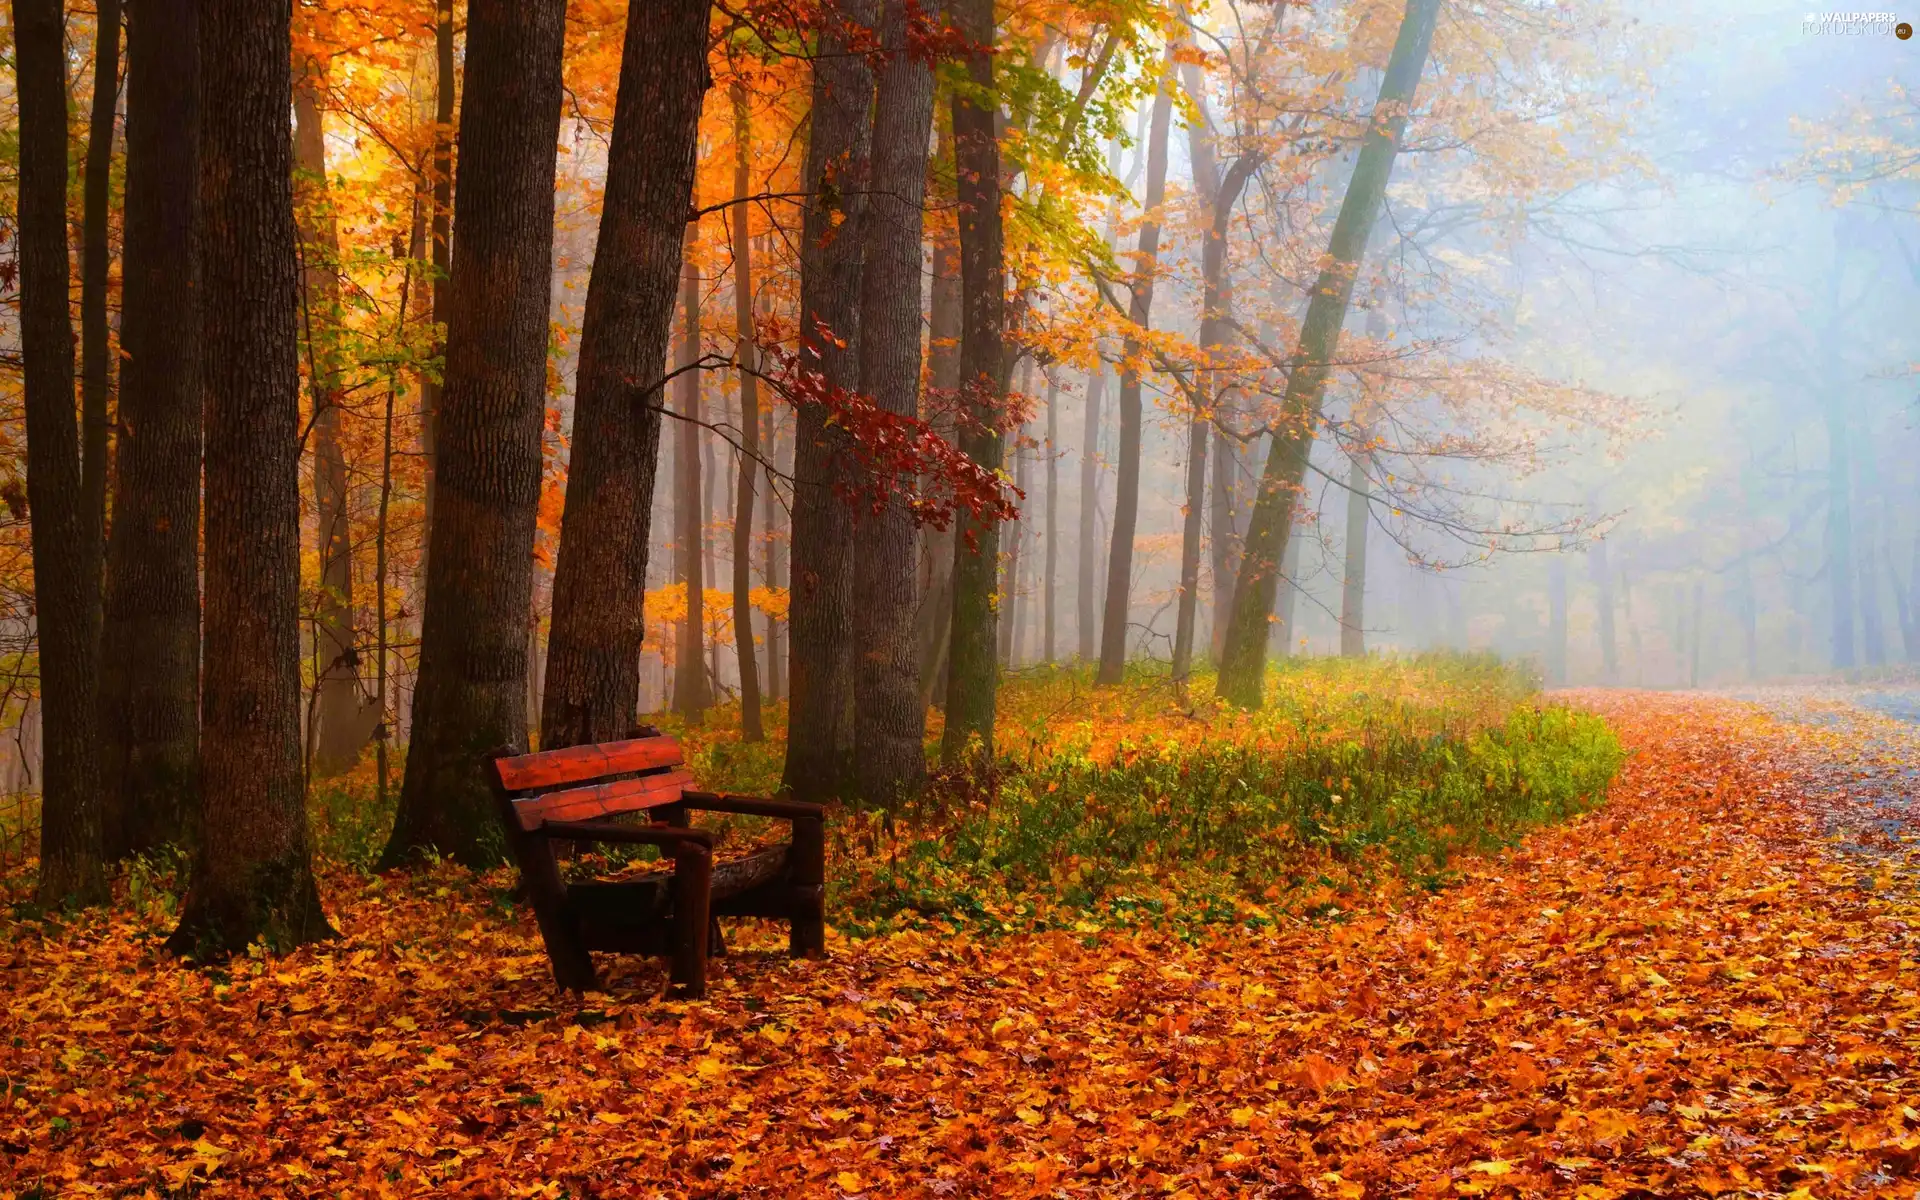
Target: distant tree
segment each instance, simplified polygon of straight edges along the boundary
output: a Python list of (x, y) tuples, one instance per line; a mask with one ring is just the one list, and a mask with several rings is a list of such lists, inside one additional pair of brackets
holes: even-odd
[(685, 226), (685, 250), (680, 275), (680, 301), (683, 324), (674, 388), (678, 396), (675, 447), (674, 495), (676, 576), (686, 587), (686, 613), (680, 625), (675, 659), (673, 709), (687, 718), (696, 717), (712, 704), (705, 650), (704, 599), (706, 580), (706, 512), (702, 494), (702, 378), (696, 363), (700, 356), (700, 273), (691, 256), (697, 236), (694, 224)]
[(752, 626), (751, 559), (756, 481), (759, 474), (761, 410), (759, 406), (754, 301), (753, 247), (749, 229), (751, 188), (752, 128), (745, 87), (737, 78), (730, 89), (735, 144), (734, 207), (729, 217), (734, 276), (737, 360), (741, 410), (740, 429), (741, 442), (733, 518), (732, 565), (733, 615), (741, 688), (743, 741), (762, 741), (761, 688)]
[(207, 959), (240, 951), (260, 939), (279, 949), (331, 936), (311, 871), (299, 724), (299, 293), (288, 115), (291, 105), (291, 0), (255, 0), (247, 4), (203, 4), (201, 195), (204, 247), (205, 605), (201, 828), (177, 927), (167, 944), (171, 951)]
[(18, 224), (21, 340), (24, 362), (27, 477), (43, 721), (42, 843), (38, 894), (42, 902), (94, 903), (106, 899), (97, 753), (97, 701), (99, 546), (92, 540), (82, 483), (80, 434), (75, 420), (74, 361), (66, 200), (68, 176), (67, 103), (63, 17), (59, 0), (15, 0), (12, 7), (19, 128)]
[(1311, 293), (1249, 527), (1220, 666), (1218, 693), (1232, 704), (1253, 709), (1261, 704), (1270, 624), (1282, 561), (1290, 539), (1295, 501), (1302, 482), (1329, 375), (1366, 244), (1380, 209), (1413, 99), (1426, 62), (1442, 0), (1409, 0), (1362, 145), (1331, 235), (1325, 263)]
[(1120, 434), (1117, 455), (1117, 478), (1097, 680), (1104, 684), (1117, 684), (1124, 678), (1135, 535), (1137, 528), (1143, 428), (1142, 383), (1139, 370), (1142, 348), (1134, 332), (1149, 329), (1161, 225), (1156, 214), (1164, 199), (1172, 96), (1170, 86), (1163, 82), (1154, 99), (1147, 154), (1147, 177), (1144, 201), (1148, 215), (1139, 231), (1128, 313), (1130, 325), (1119, 387)]
[(448, 291), (445, 384), (436, 418), (435, 509), (428, 547), (426, 590), (410, 747), (395, 825), (381, 862), (396, 867), (430, 846), (469, 865), (491, 865), (502, 857), (497, 822), (477, 763), (486, 750), (527, 737), (528, 632), (545, 407), (555, 165), (561, 111), (565, 0), (473, 0), (468, 9), (465, 99), (461, 107), (454, 226), (460, 233)]
[(1364, 454), (1355, 453), (1350, 459), (1346, 495), (1346, 513), (1342, 586), (1340, 653), (1347, 657), (1365, 657), (1365, 622), (1367, 548), (1369, 517), (1369, 485)]
[(554, 579), (540, 745), (547, 749), (624, 737), (636, 721), (653, 495), (661, 429), (664, 369), (695, 169), (695, 138), (708, 78), (706, 58), (709, 0), (677, 0), (669, 4), (630, 4), (608, 160), (605, 196), (582, 324), (570, 463)]
[(200, 44), (197, 0), (129, 0), (127, 46), (128, 64), (120, 391), (117, 439), (111, 531), (108, 546), (101, 661), (102, 777), (110, 852), (119, 857), (185, 838), (198, 808), (200, 601), (198, 548), (202, 446), (199, 215)]

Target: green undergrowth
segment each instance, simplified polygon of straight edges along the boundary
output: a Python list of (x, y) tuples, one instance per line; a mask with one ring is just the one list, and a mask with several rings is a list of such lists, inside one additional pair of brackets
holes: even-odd
[[(1441, 886), (1457, 854), (1498, 849), (1533, 827), (1572, 816), (1601, 802), (1623, 753), (1602, 720), (1545, 703), (1527, 669), (1486, 656), (1426, 655), (1402, 658), (1288, 660), (1271, 670), (1266, 705), (1251, 715), (1212, 704), (1210, 677), (1176, 690), (1163, 672), (1140, 666), (1119, 687), (1095, 688), (1089, 670), (1056, 666), (1011, 673), (1002, 683), (995, 767), (986, 773), (935, 773), (922, 797), (888, 810), (839, 808), (830, 819), (830, 910), (843, 932), (858, 935), (911, 925), (950, 925), (984, 931), (1159, 925), (1176, 930), (1337, 916), (1364, 892)], [(650, 718), (684, 742), (693, 776), (709, 788), (752, 794), (777, 792), (784, 755), (784, 711), (767, 713), (768, 740), (750, 744), (740, 738), (737, 708), (714, 709), (692, 726), (668, 714)], [(331, 865), (367, 873), (384, 845), (404, 764), (397, 754), (389, 769), (388, 805), (377, 803), (371, 758), (346, 776), (316, 782), (309, 796), (316, 848)], [(734, 847), (775, 831), (753, 819), (706, 817)], [(929, 734), (929, 762), (938, 763), (938, 712)]]

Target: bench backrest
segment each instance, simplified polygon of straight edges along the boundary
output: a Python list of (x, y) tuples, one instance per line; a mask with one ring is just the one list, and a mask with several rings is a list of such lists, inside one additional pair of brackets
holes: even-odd
[(678, 743), (668, 736), (652, 732), (626, 740), (494, 759), (492, 765), (499, 787), (509, 798), (513, 818), (523, 832), (537, 830), (544, 822), (594, 820), (676, 804), (692, 781)]

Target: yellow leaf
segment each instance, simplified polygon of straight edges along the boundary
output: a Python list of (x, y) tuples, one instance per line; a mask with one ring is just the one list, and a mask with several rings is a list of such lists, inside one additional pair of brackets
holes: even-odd
[(1012, 1018), (1004, 1016), (995, 1021), (990, 1030), (990, 1036), (995, 1040), (1002, 1040), (1011, 1036), (1016, 1028), (1016, 1023)]
[(772, 1024), (768, 1024), (759, 1029), (759, 1034), (774, 1045), (783, 1045), (789, 1038), (788, 1032)]
[(628, 1118), (625, 1114), (603, 1111), (597, 1111), (594, 1115), (594, 1119), (599, 1122), (617, 1126), (626, 1123)]
[(1015, 1115), (1021, 1122), (1030, 1126), (1040, 1124), (1044, 1118), (1040, 1113), (1030, 1108), (1024, 1107), (1015, 1110)]
[(861, 1187), (861, 1180), (859, 1175), (852, 1171), (841, 1171), (836, 1177), (836, 1183), (845, 1191), (850, 1193), (859, 1191)]
[(1507, 1160), (1484, 1160), (1474, 1162), (1469, 1166), (1469, 1170), (1493, 1176), (1503, 1176), (1509, 1174), (1512, 1170), (1512, 1166)]
[(1255, 1110), (1251, 1105), (1234, 1109), (1230, 1114), (1230, 1118), (1233, 1124), (1240, 1127), (1249, 1126), (1255, 1114)]
[(708, 1078), (716, 1078), (724, 1074), (726, 1070), (725, 1064), (712, 1057), (707, 1057), (699, 1060), (695, 1067), (701, 1076)]

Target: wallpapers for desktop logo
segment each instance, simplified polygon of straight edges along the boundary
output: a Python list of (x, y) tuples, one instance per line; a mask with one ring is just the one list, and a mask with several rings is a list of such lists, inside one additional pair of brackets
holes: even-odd
[(1912, 26), (1891, 12), (1846, 11), (1842, 12), (1807, 13), (1803, 20), (1803, 33), (1819, 36), (1884, 36), (1890, 34), (1902, 40), (1911, 38)]

